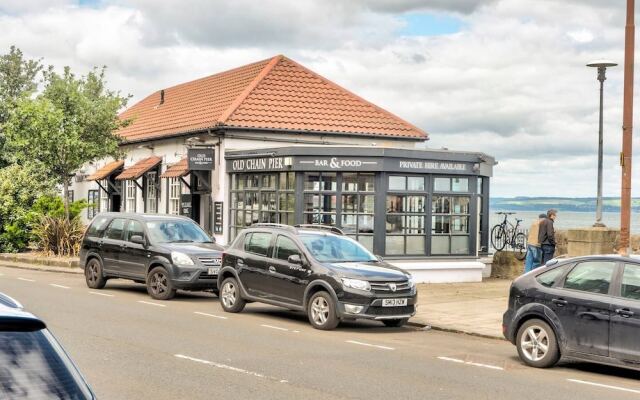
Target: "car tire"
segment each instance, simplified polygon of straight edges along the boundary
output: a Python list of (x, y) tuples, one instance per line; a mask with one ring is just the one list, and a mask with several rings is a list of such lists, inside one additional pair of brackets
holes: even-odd
[(239, 285), (236, 279), (231, 276), (223, 281), (222, 286), (220, 290), (220, 302), (222, 307), (225, 312), (233, 313), (237, 313), (241, 312), (244, 308), (246, 304), (245, 300), (242, 298)]
[(152, 269), (147, 276), (146, 285), (148, 294), (153, 298), (159, 300), (168, 300), (174, 297), (176, 293), (176, 289), (174, 287), (167, 270), (163, 267), (158, 266)]
[(309, 321), (314, 328), (322, 330), (330, 330), (334, 329), (339, 325), (340, 321), (337, 315), (335, 303), (332, 297), (328, 292), (321, 291), (314, 294), (309, 301), (307, 308), (307, 313)]
[(408, 322), (409, 318), (402, 318), (400, 319), (388, 319), (382, 320), (385, 326), (390, 327), (401, 327), (405, 325)]
[(516, 346), (520, 359), (527, 365), (538, 368), (547, 368), (551, 367), (557, 363), (560, 357), (560, 353), (555, 333), (549, 324), (542, 320), (538, 319), (532, 319), (527, 321), (519, 328), (516, 339)]
[(92, 289), (101, 289), (105, 287), (107, 279), (104, 277), (102, 265), (101, 261), (97, 258), (91, 258), (87, 263), (84, 270), (85, 278), (87, 286)]

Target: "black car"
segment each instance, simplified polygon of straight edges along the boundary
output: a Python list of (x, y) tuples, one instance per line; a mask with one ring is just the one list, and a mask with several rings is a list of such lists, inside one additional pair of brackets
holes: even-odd
[(72, 399), (76, 400), (95, 399), (96, 397), (77, 368), (58, 342), (48, 330), (44, 322), (33, 315), (24, 311), (19, 303), (6, 295), (0, 293), (0, 399)]
[(537, 269), (516, 279), (510, 289), (509, 306), (503, 317), (504, 336), (516, 346), (520, 358), (528, 365), (535, 367), (551, 367), (562, 357), (636, 369), (640, 369), (640, 342), (637, 337), (640, 332), (640, 260), (613, 255), (609, 256), (593, 256), (551, 261), (543, 268)]
[(275, 224), (256, 224), (240, 233), (223, 255), (223, 265), (218, 279), (222, 308), (228, 312), (241, 312), (247, 301), (256, 301), (306, 312), (313, 327), (326, 330), (335, 328), (341, 320), (356, 319), (368, 319), (379, 320), (388, 326), (403, 326), (414, 313), (417, 300), (416, 289), (410, 274), (379, 259), (354, 240), (342, 234), (338, 229), (318, 226), (291, 226)]
[(217, 294), (217, 280), (220, 267), (223, 247), (219, 245), (194, 222), (188, 218), (179, 216), (148, 214), (100, 213), (93, 219), (84, 236), (80, 253), (80, 261), (84, 268), (87, 285), (91, 288), (102, 289), (109, 278), (130, 279), (139, 283), (146, 283), (148, 292), (154, 299), (167, 300), (174, 296), (177, 289), (186, 290), (209, 290)]

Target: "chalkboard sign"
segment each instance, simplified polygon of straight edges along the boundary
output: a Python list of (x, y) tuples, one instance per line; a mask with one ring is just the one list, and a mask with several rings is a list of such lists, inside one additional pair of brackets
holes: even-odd
[(214, 202), (214, 221), (213, 232), (216, 234), (222, 234), (223, 232), (223, 202)]
[(192, 195), (190, 194), (182, 194), (181, 196), (180, 209), (180, 213), (182, 216), (186, 216), (191, 217), (192, 213)]

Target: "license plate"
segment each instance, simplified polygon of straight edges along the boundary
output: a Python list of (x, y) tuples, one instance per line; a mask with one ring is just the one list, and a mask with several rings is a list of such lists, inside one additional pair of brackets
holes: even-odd
[(208, 268), (208, 275), (217, 275), (219, 272), (220, 268)]
[(408, 299), (404, 298), (396, 298), (394, 299), (383, 299), (382, 306), (385, 307), (395, 307), (406, 306), (407, 304)]

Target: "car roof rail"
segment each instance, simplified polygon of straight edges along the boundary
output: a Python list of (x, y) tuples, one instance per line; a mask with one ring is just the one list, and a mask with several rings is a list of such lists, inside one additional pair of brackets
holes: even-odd
[(278, 228), (287, 230), (295, 232), (295, 228), (293, 226), (284, 224), (274, 223), (257, 223), (249, 226), (246, 228), (263, 227)]
[(0, 293), (0, 304), (1, 304), (7, 307), (17, 309), (23, 309), (23, 308), (22, 304), (18, 302), (18, 301), (7, 295), (6, 294)]
[(298, 224), (293, 226), (296, 228), (313, 229), (324, 230), (341, 235), (344, 235), (344, 232), (340, 229), (334, 226), (325, 225), (317, 224)]

